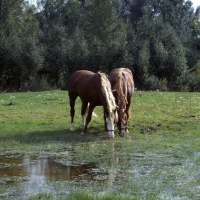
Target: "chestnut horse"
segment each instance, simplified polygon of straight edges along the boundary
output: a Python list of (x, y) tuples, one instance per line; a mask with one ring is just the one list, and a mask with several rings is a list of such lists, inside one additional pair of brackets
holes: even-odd
[(128, 132), (128, 120), (130, 113), (129, 109), (131, 102), (131, 97), (134, 91), (134, 82), (132, 73), (129, 69), (125, 68), (116, 68), (112, 70), (109, 75), (109, 79), (111, 84), (114, 96), (115, 97), (118, 108), (118, 112), (119, 120), (117, 125), (118, 127), (120, 136), (124, 136), (125, 132)]
[[(70, 76), (69, 80), (68, 91), (70, 103), (70, 107), (71, 121), (70, 130), (73, 131), (74, 129), (74, 119), (75, 111), (74, 107), (76, 98), (79, 96), (82, 102), (81, 112), (82, 118), (82, 135), (86, 133), (87, 127), (91, 119), (92, 113), (96, 106), (103, 106), (104, 112), (104, 116), (105, 128), (107, 131), (109, 137), (114, 137), (114, 131), (115, 125), (118, 121), (117, 106), (112, 92), (110, 83), (107, 77), (104, 73), (94, 73), (90, 71), (84, 70), (78, 70)], [(87, 112), (86, 123), (85, 122), (85, 116)]]

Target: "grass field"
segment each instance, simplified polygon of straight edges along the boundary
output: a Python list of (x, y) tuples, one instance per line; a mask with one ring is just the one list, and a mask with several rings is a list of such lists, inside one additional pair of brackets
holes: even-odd
[[(44, 156), (54, 156), (56, 162), (66, 166), (79, 166), (85, 164), (94, 164), (96, 172), (90, 172), (90, 178), (86, 178), (85, 175), (79, 175), (75, 179), (59, 181), (48, 181), (38, 189), (30, 190), (24, 189), (25, 182), (21, 180), (25, 177), (4, 176), (0, 177), (0, 199), (7, 199), (114, 199), (200, 199), (200, 93), (166, 92), (144, 92), (136, 91), (132, 97), (131, 110), (131, 117), (129, 121), (129, 131), (124, 138), (119, 137), (116, 128), (114, 139), (108, 139), (104, 129), (102, 107), (96, 107), (95, 112), (98, 117), (93, 117), (88, 127), (88, 133), (84, 136), (80, 136), (81, 130), (80, 131), (81, 118), (80, 113), (81, 103), (79, 98), (76, 102), (75, 127), (74, 133), (69, 131), (70, 124), (69, 105), (68, 95), (67, 91), (56, 91), (17, 93), (0, 93), (0, 156), (28, 155), (41, 157)], [(12, 163), (8, 166), (0, 160), (0, 170), (9, 167), (13, 167)]]

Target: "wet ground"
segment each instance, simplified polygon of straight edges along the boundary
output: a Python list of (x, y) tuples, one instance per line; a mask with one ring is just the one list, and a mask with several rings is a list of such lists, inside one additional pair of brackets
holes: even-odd
[(70, 188), (66, 189), (72, 182), (77, 183), (82, 180), (89, 181), (93, 180), (99, 177), (99, 176), (107, 178), (107, 173), (103, 172), (100, 172), (95, 163), (85, 163), (74, 165), (67, 165), (63, 164), (58, 160), (56, 156), (47, 155), (45, 156), (38, 156), (15, 154), (10, 155), (0, 155), (0, 184), (6, 188), (10, 188), (8, 191), (1, 194), (1, 186), (0, 189), (0, 199), (28, 199), (28, 195), (29, 196), (40, 193), (56, 193), (58, 185), (63, 183), (67, 185), (60, 186), (61, 193), (68, 194), (71, 189)]
[[(156, 196), (154, 198), (165, 199), (187, 199), (193, 197), (196, 199), (200, 198), (200, 179), (198, 178), (200, 174), (200, 169), (198, 164), (200, 160), (200, 154), (196, 153), (191, 157), (184, 152), (184, 149), (169, 149), (162, 151), (141, 151), (133, 148), (133, 146), (125, 146), (117, 144), (111, 144), (104, 147), (101, 144), (93, 146), (79, 146), (75, 147), (75, 151), (81, 150), (84, 152), (79, 159), (76, 154), (66, 151), (53, 155), (30, 155), (14, 154), (0, 155), (0, 184), (11, 189), (1, 194), (0, 190), (0, 198), (6, 199), (8, 192), (8, 200), (10, 197), (9, 195), (16, 195), (21, 199), (27, 199), (26, 196), (40, 193), (41, 192), (52, 193), (56, 196), (66, 196), (71, 190), (78, 189), (87, 189), (91, 191), (102, 192), (109, 192), (116, 191), (119, 193), (124, 193), (130, 196), (137, 195), (141, 196), (141, 199), (148, 199), (148, 195)], [(88, 159), (86, 153), (88, 148), (94, 151), (94, 155), (88, 154)], [(78, 163), (78, 160), (92, 161), (90, 162)], [(93, 162), (94, 159), (100, 162)]]
[[(59, 181), (72, 180), (80, 176), (84, 176), (89, 179), (96, 175), (93, 173), (98, 170), (94, 163), (85, 164), (81, 164), (76, 166), (72, 166), (64, 165), (56, 161), (56, 158), (53, 156), (36, 156), (13, 154), (15, 155), (1, 155), (0, 158), (0, 179), (4, 178), (8, 178), (8, 180), (13, 177), (17, 178), (17, 177), (22, 179), (22, 182), (26, 182), (31, 179), (31, 182), (40, 182), (44, 183), (50, 181)], [(10, 181), (8, 181), (8, 184), (10, 184)]]

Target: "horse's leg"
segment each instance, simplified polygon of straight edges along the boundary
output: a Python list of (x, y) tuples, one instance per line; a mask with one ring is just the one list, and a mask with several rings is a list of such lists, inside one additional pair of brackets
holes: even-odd
[(119, 133), (120, 136), (121, 129), (121, 125), (122, 123), (120, 117), (120, 112), (118, 110), (118, 121), (116, 125), (118, 129)]
[(106, 120), (106, 111), (105, 107), (103, 107), (104, 113), (104, 131), (106, 132), (107, 131)]
[(74, 108), (76, 99), (78, 95), (76, 94), (69, 94), (70, 102), (70, 110), (71, 120), (70, 131), (74, 131), (74, 121), (75, 109)]
[(88, 107), (88, 102), (84, 101), (82, 101), (82, 105), (81, 110), (82, 121), (81, 128), (84, 128), (85, 124), (85, 117), (87, 113)]
[(129, 108), (130, 108), (131, 99), (128, 99), (128, 103), (126, 107), (127, 123), (127, 125), (125, 129), (125, 132), (129, 132), (128, 129), (128, 120), (130, 116), (130, 112)]
[(91, 120), (92, 113), (94, 109), (95, 106), (91, 103), (89, 105), (88, 113), (86, 119), (86, 123), (82, 131), (81, 135), (84, 135), (86, 133), (87, 127), (89, 123)]

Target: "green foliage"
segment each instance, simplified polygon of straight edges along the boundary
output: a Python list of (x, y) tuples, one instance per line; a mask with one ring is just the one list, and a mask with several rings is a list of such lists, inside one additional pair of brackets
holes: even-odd
[(188, 68), (186, 63), (185, 54), (185, 49), (180, 40), (175, 30), (170, 24), (166, 24), (162, 16), (156, 16), (150, 21), (147, 19), (151, 18), (152, 12), (146, 7), (143, 8), (144, 15), (138, 23), (137, 32), (138, 40), (141, 41), (140, 48), (142, 49), (139, 51), (138, 58), (137, 67), (135, 67), (136, 74), (138, 70), (139, 76), (141, 78), (140, 85), (146, 82), (149, 76), (155, 76), (159, 80), (163, 80), (163, 79), (167, 80), (167, 87), (170, 89), (179, 89), (180, 91), (180, 86), (183, 86), (184, 84), (183, 80), (186, 78), (188, 71), (187, 73)]
[(45, 79), (46, 88), (67, 88), (67, 79), (73, 72), (79, 69), (87, 69), (95, 72), (100, 70), (109, 73), (114, 67), (126, 67), (132, 70), (135, 80), (137, 88), (150, 89), (156, 88), (156, 84), (167, 82), (163, 88), (170, 90), (195, 90), (188, 87), (194, 83), (188, 83), (195, 70), (195, 66), (200, 58), (199, 20), (200, 12), (200, 6), (194, 11), (191, 1), (184, 2), (180, 0), (173, 1), (169, 0), (122, 0), (118, 1), (104, 0), (56, 0), (37, 0), (37, 7), (22, 0), (18, 0), (13, 3), (2, 0), (0, 8), (0, 26), (1, 30), (0, 35), (0, 90), (29, 90), (44, 89), (39, 86), (44, 84)]
[(31, 76), (35, 76), (35, 75), (37, 71), (41, 66), (43, 62), (43, 58), (42, 53), (43, 53), (42, 46), (39, 42), (39, 38), (40, 38), (42, 33), (39, 29), (39, 23), (35, 16), (34, 17), (34, 12), (37, 10), (33, 7), (26, 6), (23, 14), (22, 19), (19, 24), (20, 27), (19, 32), (19, 36), (21, 40), (21, 45), (19, 53), (20, 53), (19, 58), (20, 60), (19, 65), (20, 63), (21, 75), (20, 79), (21, 84), (21, 88), (22, 90), (24, 86), (26, 91), (28, 88), (27, 84), (29, 85), (31, 81)]
[(35, 74), (38, 67), (42, 64), (43, 60), (41, 52), (41, 45), (39, 45), (39, 39), (41, 32), (39, 29), (39, 24), (37, 20), (34, 15), (35, 10), (36, 11), (35, 7), (27, 5), (22, 1), (17, 1), (13, 4), (8, 3), (4, 0), (0, 2), (4, 5), (1, 7), (3, 11), (7, 10), (7, 12), (3, 18), (0, 26), (1, 30), (0, 37), (0, 53), (1, 59), (0, 66), (1, 70), (0, 75), (0, 81), (1, 89), (11, 89), (18, 90), (23, 87), (24, 84), (29, 81), (31, 75)]
[[(19, 74), (20, 72), (18, 56), (19, 56), (19, 46), (21, 42), (20, 39), (15, 33), (20, 22), (16, 20), (15, 16), (21, 16), (22, 8), (21, 6), (23, 2), (22, 0), (18, 0), (13, 3), (6, 1), (1, 1), (0, 12), (1, 13), (0, 18), (0, 30), (1, 28), (0, 35), (0, 85), (1, 89), (5, 87), (12, 87), (19, 84)], [(13, 77), (17, 77), (16, 78), (14, 82)], [(8, 80), (10, 80), (9, 86), (8, 84)]]

